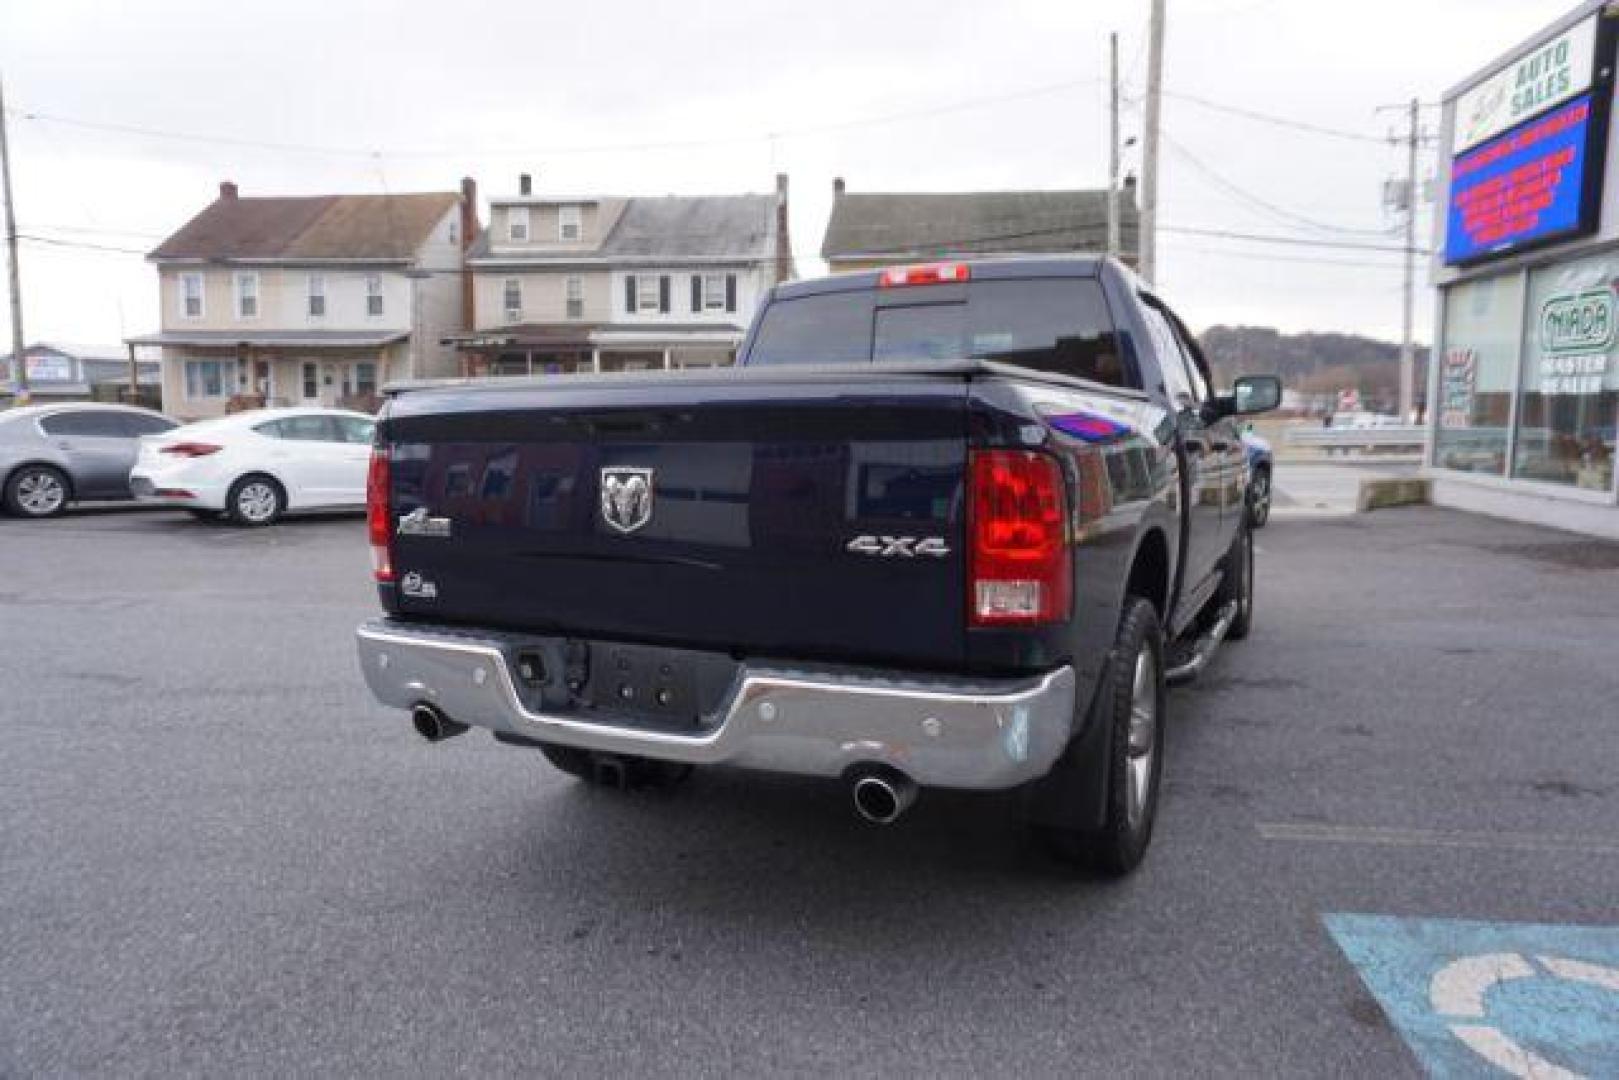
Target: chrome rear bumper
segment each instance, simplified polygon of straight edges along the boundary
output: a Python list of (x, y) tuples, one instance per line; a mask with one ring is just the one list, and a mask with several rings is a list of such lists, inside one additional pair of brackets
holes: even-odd
[(859, 672), (800, 671), (744, 663), (722, 707), (691, 732), (675, 732), (530, 710), (518, 696), (511, 669), (515, 640), (377, 618), (357, 628), (358, 660), (371, 691), (383, 704), (405, 709), (428, 702), (457, 722), (564, 746), (694, 764), (723, 764), (772, 771), (838, 778), (852, 765), (889, 764), (924, 786), (984, 790), (1007, 789), (1046, 775), (1068, 743), (1074, 719), (1075, 674), (1066, 666), (1031, 680), (977, 681), (931, 677), (885, 677)]

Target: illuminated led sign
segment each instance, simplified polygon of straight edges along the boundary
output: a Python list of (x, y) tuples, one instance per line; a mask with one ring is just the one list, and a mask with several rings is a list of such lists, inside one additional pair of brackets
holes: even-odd
[(1602, 156), (1606, 146), (1606, 115), (1599, 116), (1592, 94), (1586, 94), (1535, 118), (1456, 157), (1452, 164), (1447, 217), (1445, 261), (1452, 265), (1508, 254), (1526, 247), (1594, 232), (1598, 224)]

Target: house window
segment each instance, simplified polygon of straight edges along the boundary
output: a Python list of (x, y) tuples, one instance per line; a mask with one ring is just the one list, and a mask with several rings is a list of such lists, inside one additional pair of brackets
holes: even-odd
[(583, 279), (578, 276), (568, 276), (565, 280), (565, 295), (566, 317), (570, 319), (578, 319), (583, 317)]
[(380, 316), (384, 314), (384, 302), (382, 276), (377, 274), (366, 275), (367, 311), (368, 316)]
[(448, 222), (447, 233), (447, 242), (452, 245), (458, 243), (458, 222), (453, 218)]
[(319, 274), (310, 274), (308, 280), (308, 315), (313, 318), (325, 317), (326, 312), (326, 297), (324, 276)]
[(301, 381), (302, 397), (306, 400), (311, 400), (317, 398), (319, 394), (317, 365), (313, 362), (304, 362), (301, 367)]
[(182, 316), (191, 319), (202, 318), (204, 314), (204, 279), (201, 273), (187, 273), (181, 275)]
[(578, 241), (581, 237), (581, 211), (578, 205), (563, 205), (558, 208), (558, 236), (561, 241)]
[(224, 396), (225, 390), (225, 362), (218, 360), (187, 360), (184, 367), (185, 375), (186, 396), (191, 399), (216, 398)]
[(521, 319), (523, 306), (522, 297), (522, 283), (520, 279), (514, 278), (505, 279), (503, 291), (503, 305), (506, 319), (510, 322), (515, 322)]
[(722, 274), (703, 274), (702, 286), (703, 311), (724, 311), (726, 306), (726, 276)]
[(514, 242), (527, 242), (529, 238), (529, 208), (525, 206), (514, 206), (508, 208), (508, 231), (509, 239)]
[(259, 277), (257, 273), (238, 273), (235, 277), (237, 312), (238, 318), (245, 319), (257, 318), (259, 312), (258, 296), (259, 292)]
[(657, 312), (660, 307), (659, 275), (636, 275), (632, 280), (635, 281), (636, 309), (641, 312)]
[(355, 364), (355, 390), (357, 395), (364, 397), (371, 397), (376, 395), (377, 389), (377, 368), (375, 363), (362, 361)]

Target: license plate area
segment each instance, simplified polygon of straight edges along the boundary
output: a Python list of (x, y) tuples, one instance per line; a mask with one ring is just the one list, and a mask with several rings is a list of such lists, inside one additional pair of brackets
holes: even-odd
[(725, 654), (609, 642), (551, 638), (513, 644), (507, 659), (520, 697), (530, 709), (604, 723), (639, 725), (668, 730), (698, 730), (706, 717), (718, 717), (740, 665)]

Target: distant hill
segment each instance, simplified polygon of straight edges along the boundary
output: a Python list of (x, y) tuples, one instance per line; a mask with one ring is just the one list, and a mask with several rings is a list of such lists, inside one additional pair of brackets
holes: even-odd
[[(1287, 388), (1307, 394), (1333, 394), (1344, 389), (1355, 388), (1369, 407), (1387, 410), (1396, 406), (1399, 345), (1353, 334), (1312, 332), (1287, 334), (1268, 327), (1212, 326), (1199, 339), (1221, 381), (1243, 374), (1278, 373)], [(1428, 346), (1417, 346), (1416, 396), (1419, 402), (1425, 397)]]

